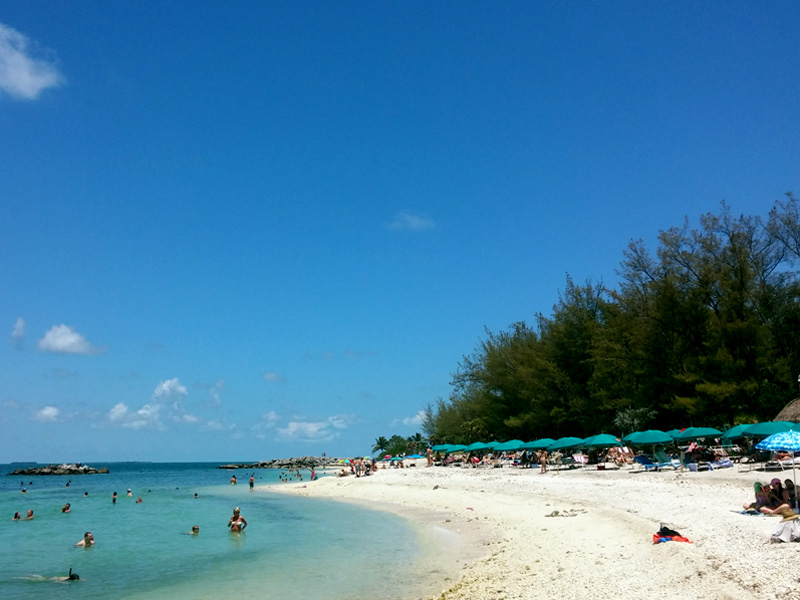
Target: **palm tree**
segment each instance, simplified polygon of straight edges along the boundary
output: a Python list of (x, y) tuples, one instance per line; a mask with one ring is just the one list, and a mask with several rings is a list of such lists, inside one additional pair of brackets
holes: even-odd
[(372, 452), (385, 452), (389, 445), (389, 440), (383, 436), (379, 436), (375, 441), (375, 443), (372, 449)]

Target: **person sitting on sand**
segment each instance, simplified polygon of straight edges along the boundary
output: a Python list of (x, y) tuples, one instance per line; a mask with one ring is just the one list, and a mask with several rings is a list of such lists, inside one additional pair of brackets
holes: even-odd
[(67, 503), (61, 507), (61, 513), (69, 513), (71, 508), (71, 507), (70, 503)]
[(243, 532), (247, 526), (247, 522), (245, 518), (240, 514), (240, 508), (236, 507), (233, 512), (233, 515), (229, 521), (228, 526), (231, 532)]
[(745, 503), (742, 507), (746, 510), (756, 510), (760, 511), (763, 507), (768, 507), (768, 499), (767, 492), (759, 481), (754, 483), (755, 498), (755, 502), (749, 503)]
[(779, 478), (773, 478), (770, 483), (770, 488), (768, 491), (768, 502), (769, 508), (773, 509), (773, 511), (784, 505), (789, 505), (789, 493), (784, 489), (783, 484)]
[(784, 482), (784, 488), (788, 496), (789, 504), (793, 507), (797, 507), (798, 488), (791, 479), (785, 479)]
[(87, 548), (93, 546), (95, 543), (92, 532), (86, 531), (82, 540), (75, 544), (75, 547), (83, 547)]

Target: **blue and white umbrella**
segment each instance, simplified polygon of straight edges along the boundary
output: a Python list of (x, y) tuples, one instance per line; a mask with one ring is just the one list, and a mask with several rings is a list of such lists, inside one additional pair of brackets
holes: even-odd
[[(800, 432), (792, 430), (772, 434), (757, 444), (755, 447), (761, 450), (774, 451), (796, 452), (800, 451)], [(794, 454), (792, 454), (793, 482), (796, 487), (797, 483), (795, 469)], [(795, 509), (798, 509), (798, 502), (796, 498), (795, 505)]]

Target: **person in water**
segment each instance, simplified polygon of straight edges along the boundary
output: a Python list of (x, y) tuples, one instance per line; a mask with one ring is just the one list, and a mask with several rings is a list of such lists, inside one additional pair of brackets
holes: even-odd
[(240, 513), (240, 508), (236, 507), (233, 512), (233, 515), (229, 521), (228, 526), (231, 532), (243, 532), (248, 525), (246, 520)]
[(250, 490), (253, 490), (254, 486), (254, 480), (255, 482), (254, 474), (250, 476), (249, 481), (249, 486)]
[(63, 513), (69, 513), (71, 509), (71, 507), (70, 503), (66, 503), (66, 504), (62, 506), (61, 511)]
[(75, 547), (85, 547), (87, 548), (93, 546), (95, 543), (92, 532), (86, 531), (82, 540), (75, 544)]
[(186, 532), (185, 535), (192, 535), (194, 536), (199, 535), (199, 529), (200, 529), (198, 525), (194, 525), (193, 524), (191, 532)]
[(115, 504), (118, 496), (117, 492), (115, 490), (112, 495), (112, 504)]
[(30, 508), (27, 512), (26, 518), (27, 520), (31, 520), (34, 519), (34, 511), (31, 509)]
[(234, 473), (231, 477), (230, 481), (230, 485), (236, 485), (237, 483), (237, 479), (235, 474)]
[(12, 520), (21, 520), (21, 516), (20, 512), (15, 512), (14, 516), (13, 516)]

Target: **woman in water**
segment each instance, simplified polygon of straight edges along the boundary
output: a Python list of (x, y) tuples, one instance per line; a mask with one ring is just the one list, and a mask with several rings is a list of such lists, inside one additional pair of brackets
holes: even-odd
[(233, 512), (233, 515), (229, 521), (228, 526), (231, 532), (242, 532), (247, 526), (247, 522), (245, 518), (240, 514), (240, 508), (236, 507)]

